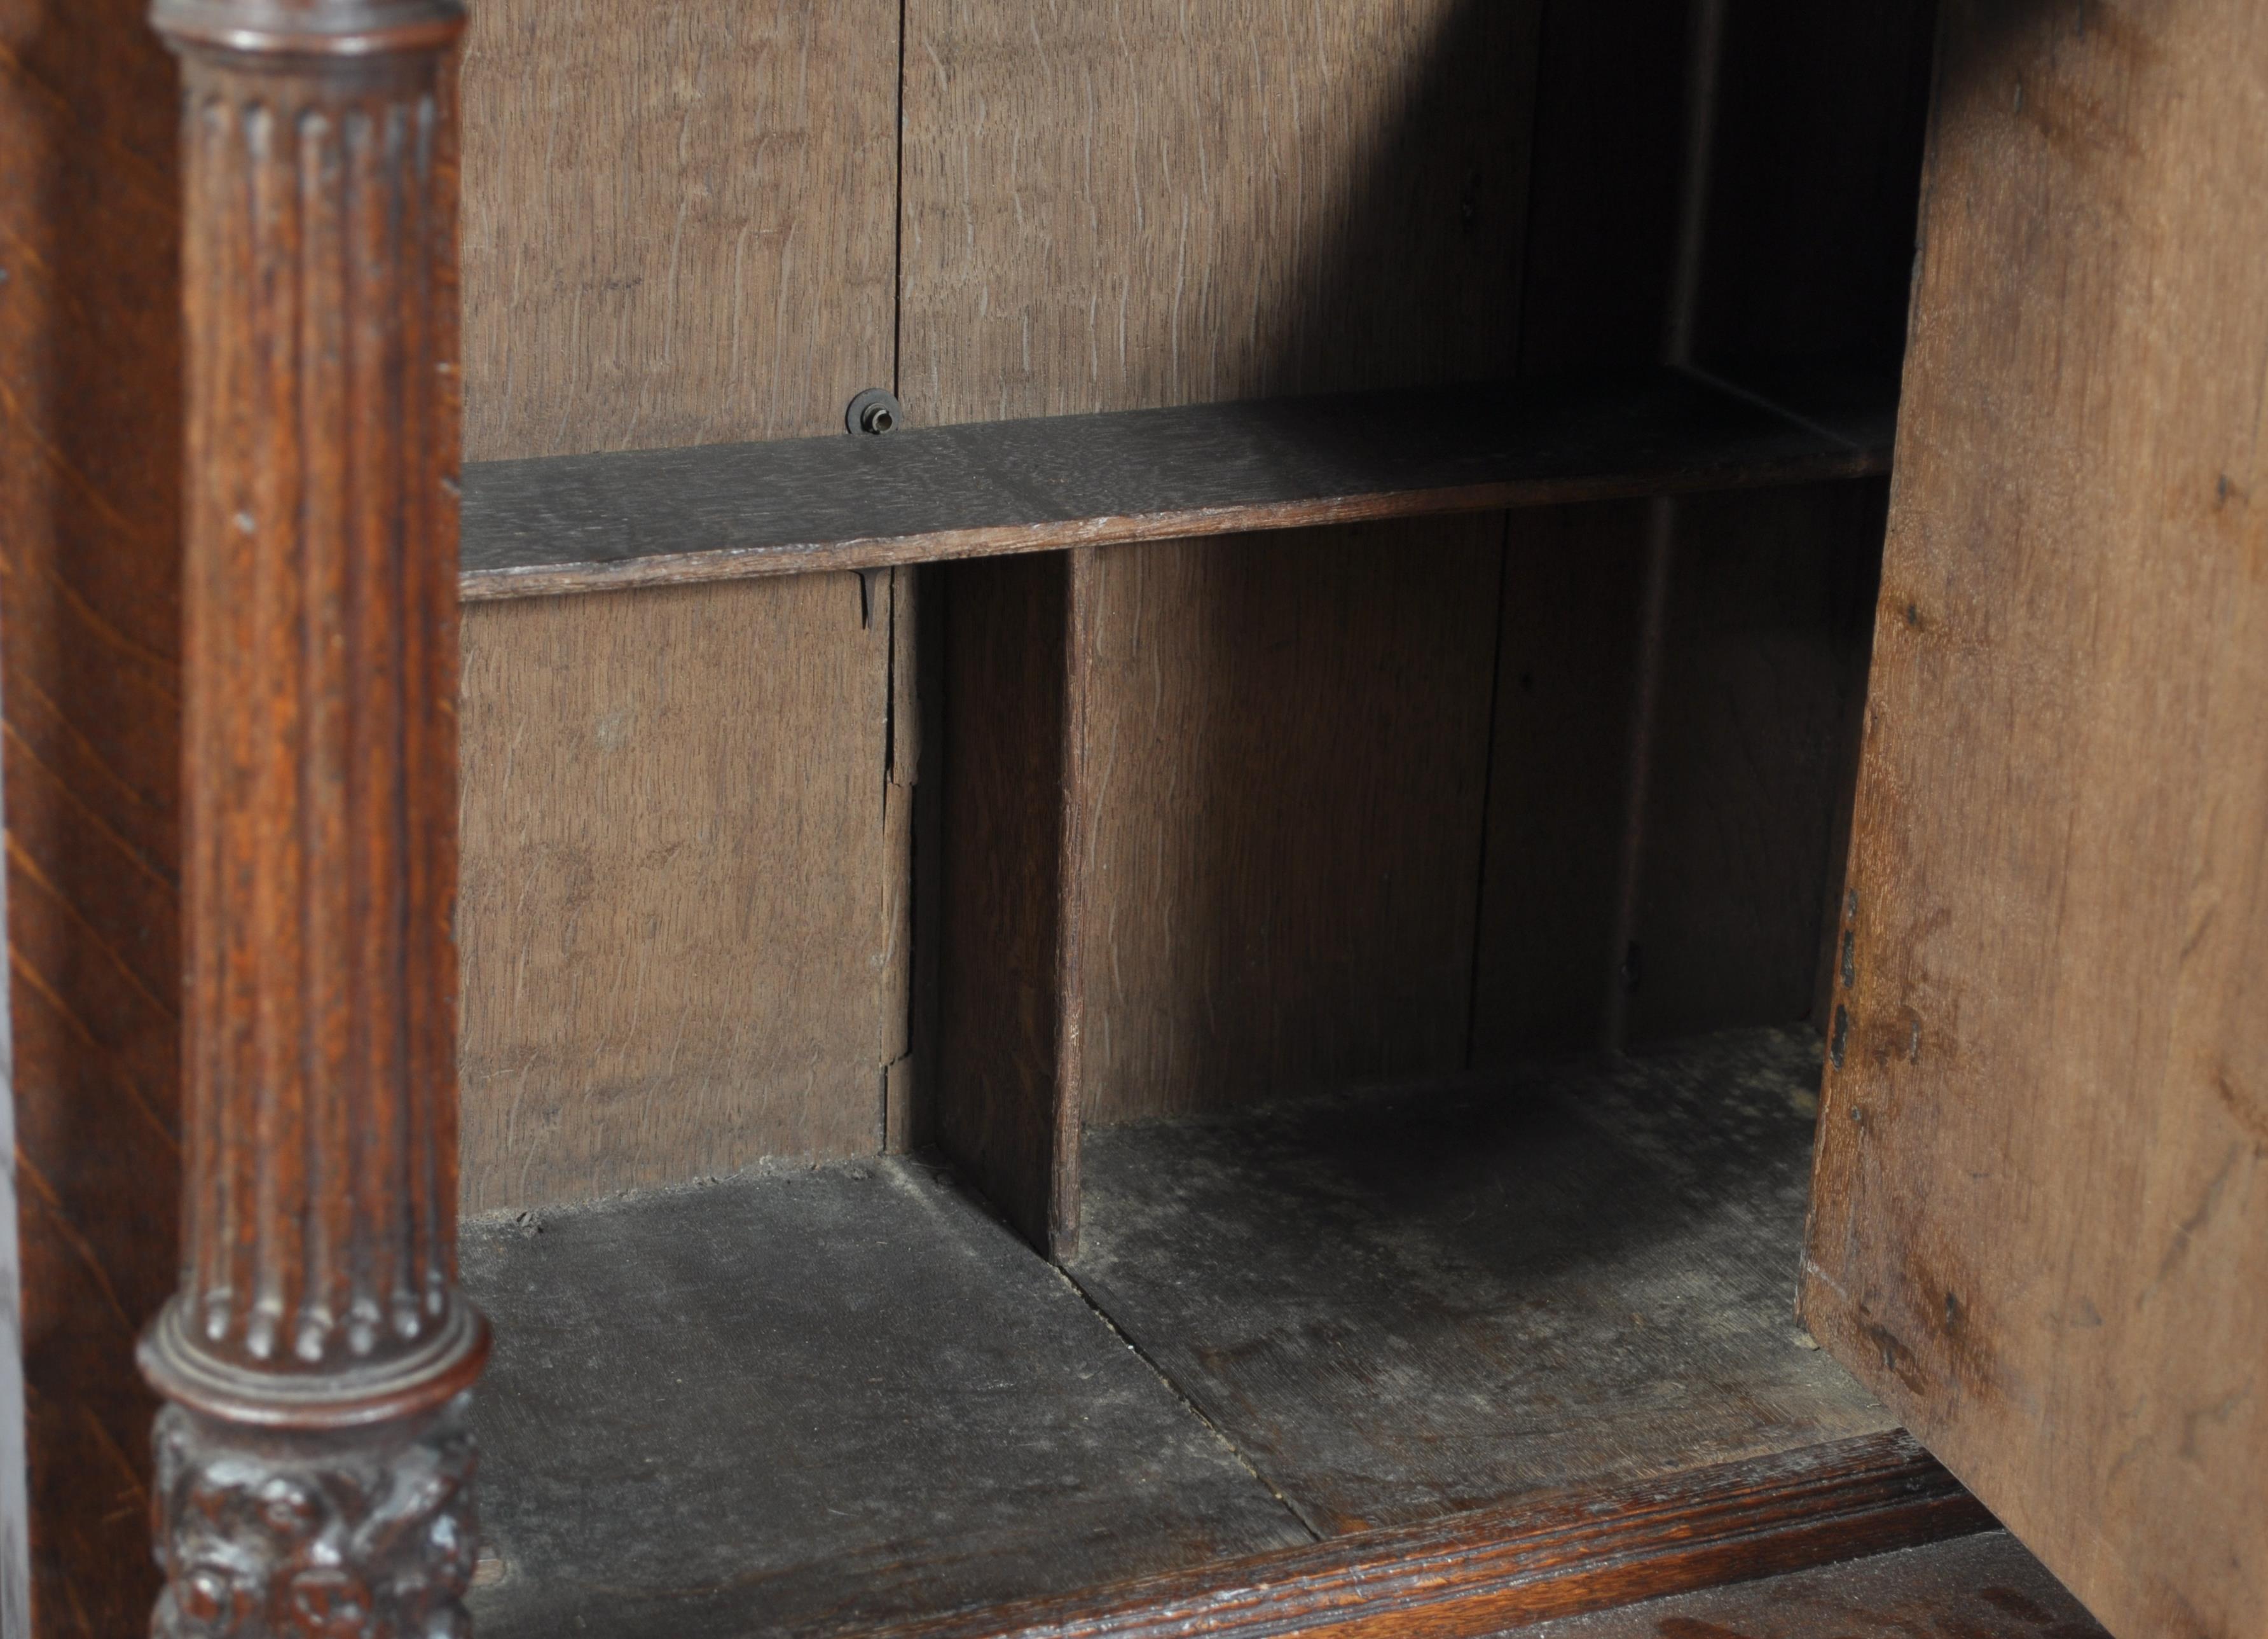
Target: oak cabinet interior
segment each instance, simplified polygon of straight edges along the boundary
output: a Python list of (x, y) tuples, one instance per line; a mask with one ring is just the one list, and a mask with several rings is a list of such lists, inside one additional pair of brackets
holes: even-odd
[[(1933, 19), (1918, 4), (1822, 23), (1796, 9), (1349, 4), (1023, 11), (975, 1), (865, 8), (768, 5), (481, 10), (464, 59), (466, 409), (461, 1080), (467, 1282), (501, 1339), (481, 1403), (487, 1554), (472, 1606), (485, 1633), (800, 1631), (900, 1623), (1432, 1527), (1484, 1510), (1767, 1463), (1911, 1466), (1874, 1547), (1982, 1524), (1790, 1316), (1895, 412)], [(892, 389), (904, 421), (882, 438), (845, 432), (844, 405), (865, 388)]]
[[(1771, 0), (22, 0), (0, 18), (0, 566), (12, 1101), (28, 1509), (0, 1483), (0, 1628), (111, 1637), (179, 1634), (461, 1632), (505, 1635), (899, 1632), (955, 1639), (1644, 1633), (2251, 1635), (2268, 1601), (2268, 1051), (2260, 976), (2268, 913), (2268, 461), (2256, 361), (2268, 356), (2268, 12), (2241, 0), (1914, 0), (1859, 9)], [(846, 430), (878, 390), (898, 406), (886, 436)]]

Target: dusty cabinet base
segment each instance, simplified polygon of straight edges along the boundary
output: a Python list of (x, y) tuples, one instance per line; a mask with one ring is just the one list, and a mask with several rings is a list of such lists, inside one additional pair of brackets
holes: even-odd
[(1746, 1576), (1980, 1526), (1984, 1517), (1792, 1322), (1786, 1283), (1802, 1219), (1816, 1041), (1805, 1031), (1744, 1031), (1632, 1058), (1574, 1059), (1440, 1087), (1343, 1096), (1090, 1134), (1090, 1224), (1069, 1276), (1041, 1259), (939, 1167), (895, 1159), (761, 1170), (708, 1186), (474, 1224), (465, 1250), (468, 1285), (496, 1318), (500, 1347), (478, 1410), (490, 1554), (473, 1607), (483, 1635), (805, 1633), (899, 1625), (1152, 1579), (1152, 1599), (1205, 1601), (1223, 1564), (1343, 1605), (1395, 1566), (1444, 1564), (1442, 1587), (1495, 1621), (1635, 1597), (1600, 1571), (1636, 1555), (1689, 1586), (1742, 1564)]

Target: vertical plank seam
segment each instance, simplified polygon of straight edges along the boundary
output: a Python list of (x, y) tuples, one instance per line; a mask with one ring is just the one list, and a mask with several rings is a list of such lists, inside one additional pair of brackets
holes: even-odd
[(1307, 1515), (1292, 1496), (1280, 1488), (1235, 1440), (1200, 1405), (1131, 1333), (1121, 1326), (1101, 1301), (1083, 1285), (1068, 1264), (1058, 1261), (1053, 1272), (1119, 1342), (1144, 1365), (1189, 1416), (1196, 1420), (1251, 1478), (1269, 1493), (1313, 1542), (1321, 1542), (1337, 1533)]
[(1508, 511), (1502, 514), (1493, 603), (1496, 609), (1486, 720), (1472, 921), (1469, 956), (1466, 1028), (1462, 1065), (1469, 1073), (1474, 1065), (1486, 912), (1491, 813), (1497, 777), (1498, 716), (1500, 712), (1506, 617), (1504, 606), (1508, 581), (1513, 514)]
[[(1624, 813), (1601, 1035), (1603, 1049), (1617, 1052), (1625, 1045), (1633, 968), (1631, 957), (1645, 863), (1646, 825), (1670, 580), (1673, 571), (1680, 508), (1675, 497), (1661, 497), (1650, 504), (1624, 797)], [(1696, 0), (1689, 61), (1685, 166), (1681, 182), (1673, 279), (1662, 337), (1664, 362), (1683, 368), (1691, 359), (1712, 173), (1716, 111), (1727, 0)]]
[[(1523, 196), (1521, 251), (1514, 300), (1519, 307), (1513, 320), (1515, 340), (1514, 374), (1525, 377), (1528, 373), (1528, 334), (1526, 306), (1535, 249), (1536, 217), (1535, 181), (1543, 129), (1542, 86), (1546, 68), (1548, 21), (1553, 9), (1549, 0), (1539, 5), (1535, 33), (1528, 114), (1529, 132), (1526, 148), (1527, 176)], [(1499, 629), (1503, 621), (1499, 599)]]
[(902, 337), (905, 301), (904, 245), (907, 208), (906, 70), (909, 0), (898, 0), (897, 73), (895, 85), (895, 175), (894, 179), (895, 225), (893, 295), (893, 347), (891, 391), (898, 399), (903, 415)]

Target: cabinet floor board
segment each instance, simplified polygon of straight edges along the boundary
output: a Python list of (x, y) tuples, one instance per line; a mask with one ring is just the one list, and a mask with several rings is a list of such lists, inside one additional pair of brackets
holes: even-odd
[(1322, 1535), (1410, 1523), (1542, 1492), (1638, 1479), (1872, 1434), (1896, 1426), (1887, 1412), (1798, 1329), (1791, 1310), (1810, 1163), (1818, 1041), (1801, 1029), (1731, 1031), (1624, 1058), (1578, 1059), (1432, 1089), (1336, 1095), (1215, 1119), (1089, 1132), (1085, 1154), (1084, 1230), (1073, 1274), (1105, 1311)]
[(952, 1186), (915, 1163), (881, 1160), (759, 1173), (711, 1186), (466, 1226), (463, 1281), (494, 1322), (497, 1350), (475, 1403), (484, 1530), (493, 1554), (470, 1605), (482, 1639), (664, 1635), (687, 1639), (842, 1629), (1114, 1580), (1308, 1540), (1308, 1534), (1052, 1269)]
[[(896, 1627), (1266, 1628), (1294, 1604), (1316, 1620), (1358, 1621), (1372, 1601), (1425, 1604), (1456, 1632), (1976, 1529), (1972, 1505), (1793, 1325), (1789, 1300), (1809, 1152), (1817, 1038), (1799, 1030), (1737, 1031), (1624, 1058), (1577, 1058), (1414, 1089), (1344, 1093), (1204, 1119), (1090, 1131), (1083, 1250), (1065, 1280), (938, 1168), (898, 1157), (757, 1170), (710, 1185), (468, 1225), (463, 1281), (496, 1324), (497, 1352), (476, 1404), (488, 1553), (472, 1609), (487, 1639), (802, 1635)], [(1275, 1591), (1242, 1616), (1228, 1610), (1247, 1586)]]

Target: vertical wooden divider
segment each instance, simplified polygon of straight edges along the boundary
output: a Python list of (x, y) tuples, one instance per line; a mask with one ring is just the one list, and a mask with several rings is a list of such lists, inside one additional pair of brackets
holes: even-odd
[[(947, 571), (944, 969), (936, 1112), (939, 1143), (1028, 1237), (1064, 1256), (1074, 1242), (1078, 1126), (1365, 1081), (1455, 1072), (1463, 1065), (1501, 532), (1498, 520), (1446, 519), (1335, 533), (1265, 549), (1226, 542), (1130, 546), (1055, 565), (1005, 564)], [(1518, 347), (1535, 34), (1542, 2), (1233, 0), (1195, 11), (1171, 0), (1024, 13), (983, 0), (911, 0), (906, 11), (900, 395), (915, 425), (1486, 379), (1509, 373)], [(1245, 662), (1264, 651), (1312, 688), (1256, 686)]]
[(161, 0), (153, 20), (182, 59), (187, 324), (184, 1189), (180, 1287), (144, 1337), (143, 1370), (171, 1404), (158, 1419), (154, 1525), (165, 1584), (152, 1627), (158, 1639), (222, 1633), (413, 1639), (467, 1630), (460, 1599), (473, 1570), (472, 1451), (460, 1400), (487, 1355), (486, 1323), (455, 1291), (456, 479), (456, 167), (450, 53), (464, 20), (453, 0), (339, 0), (282, 8), (252, 0)]
[(1094, 548), (956, 565), (939, 580), (945, 596), (946, 779), (943, 808), (940, 1060), (933, 1116), (938, 1145), (1027, 1240), (1061, 1262), (1077, 1245), (1083, 1004), (1079, 938), (1084, 878), (1077, 865), (1086, 796), (1082, 759), (1089, 592), (1095, 570)]

